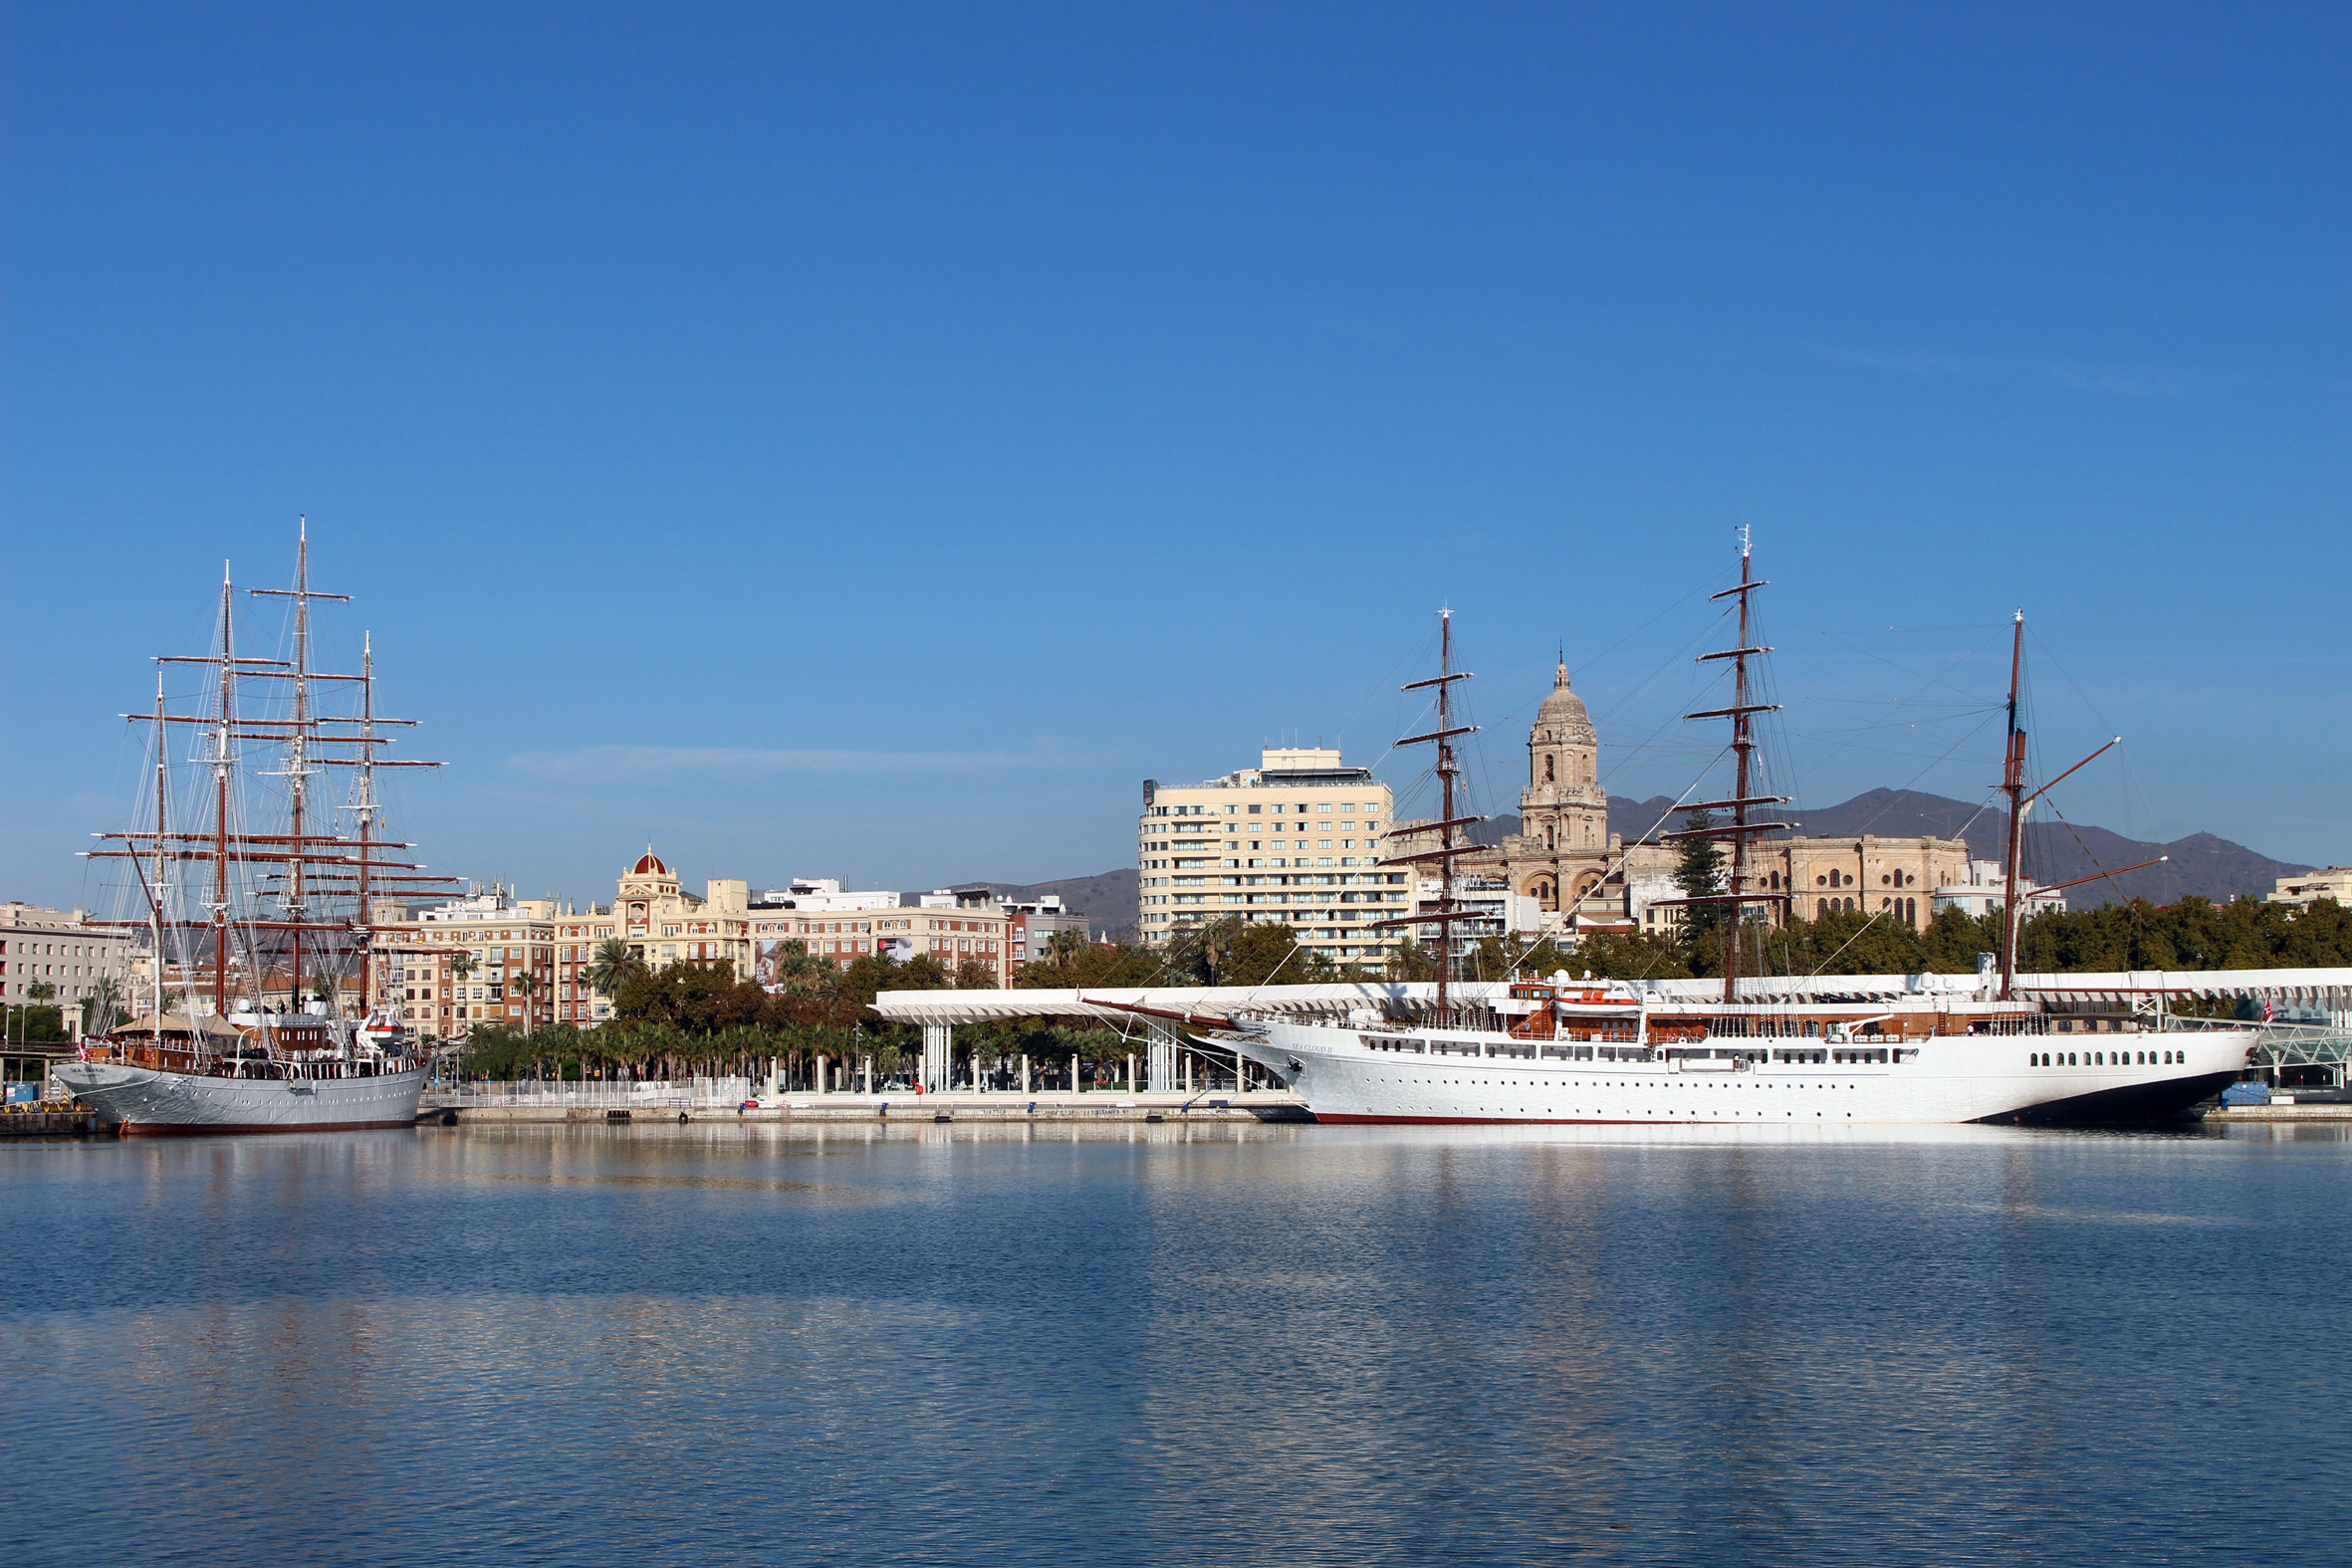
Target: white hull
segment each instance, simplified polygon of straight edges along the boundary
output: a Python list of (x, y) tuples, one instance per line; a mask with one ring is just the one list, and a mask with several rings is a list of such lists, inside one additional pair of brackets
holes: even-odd
[[(2250, 1030), (1934, 1036), (1905, 1043), (1906, 1059), (1881, 1063), (1730, 1061), (1559, 1059), (1508, 1034), (1463, 1030), (1366, 1031), (1326, 1025), (1270, 1021), (1247, 1032), (1218, 1033), (1213, 1043), (1264, 1064), (1301, 1094), (1317, 1120), (1337, 1122), (1837, 1125), (2149, 1119), (2186, 1109), (2241, 1075), (2256, 1035)], [(1724, 1039), (1708, 1042), (1725, 1047), (1821, 1046), (1821, 1041)], [(2063, 1062), (2070, 1052), (2084, 1065), (2027, 1065), (2045, 1053)]]
[(410, 1126), (430, 1068), (423, 1065), (373, 1076), (306, 1079), (230, 1078), (172, 1072), (112, 1062), (72, 1062), (54, 1070), (75, 1096), (126, 1136), (336, 1131)]

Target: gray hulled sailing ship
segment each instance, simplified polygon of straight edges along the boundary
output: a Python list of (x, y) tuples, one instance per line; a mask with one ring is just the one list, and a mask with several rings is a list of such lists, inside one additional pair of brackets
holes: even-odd
[[(412, 846), (380, 837), (379, 769), (439, 765), (389, 757), (387, 735), (411, 723), (375, 714), (371, 641), (355, 675), (312, 669), (311, 609), (315, 600), (349, 601), (309, 586), (306, 524), (292, 588), (248, 591), (288, 602), (288, 658), (260, 657), (238, 651), (236, 591), (224, 571), (213, 645), (206, 654), (161, 657), (153, 712), (126, 716), (152, 725), (153, 767), (136, 827), (105, 834), (93, 857), (119, 869), (132, 906), (121, 923), (144, 932), (146, 968), (139, 1014), (95, 1036), (57, 1074), (77, 1097), (126, 1135), (326, 1131), (410, 1125), (430, 1069), (429, 1057), (389, 1008), (370, 1013), (375, 900), (443, 890), (453, 879), (426, 876), (404, 853)], [(193, 665), (203, 677), (195, 712), (171, 712), (163, 669)], [(334, 799), (320, 782), (340, 776), (349, 785)], [(340, 1005), (353, 979), (359, 1007)]]

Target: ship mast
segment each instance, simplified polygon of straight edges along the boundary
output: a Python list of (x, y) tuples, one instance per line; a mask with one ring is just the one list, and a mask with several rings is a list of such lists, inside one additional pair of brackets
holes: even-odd
[[(2020, 908), (2021, 854), (2024, 819), (2037, 799), (2123, 741), (2117, 736), (2030, 793), (2026, 793), (2026, 736), (2020, 722), (2022, 610), (2013, 615), (2012, 664), (2007, 706), (2007, 734), (2001, 790), (2009, 796), (2008, 828), (2003, 863), (2003, 897), (1999, 1000), (2012, 1000)], [(2159, 857), (2036, 888), (2037, 895), (2116, 877), (2168, 861), (2170, 856)]]
[(2015, 963), (2022, 820), (2030, 803), (2025, 796), (2025, 734), (2020, 726), (2019, 703), (2023, 617), (2021, 609), (2013, 613), (2011, 674), (2006, 705), (2006, 729), (2002, 790), (2008, 795), (2009, 807), (2003, 866), (2003, 902), (1999, 1000), (2011, 1001)]
[(221, 645), (214, 755), (211, 760), (216, 784), (214, 838), (215, 887), (211, 908), (214, 939), (214, 1015), (227, 1017), (227, 967), (229, 896), (229, 784), (233, 753), (235, 656), (233, 647), (232, 586), (226, 561), (221, 594)]
[(149, 894), (154, 1003), (152, 1014), (155, 1020), (153, 1042), (160, 1048), (165, 992), (165, 958), (164, 929), (167, 888), (167, 862), (164, 845), (168, 831), (168, 768), (172, 735), (166, 722), (163, 670), (158, 664), (157, 674), (154, 741), (156, 757), (155, 784), (155, 827), (153, 880)]
[(359, 684), (361, 702), (358, 759), (354, 774), (350, 813), (357, 820), (359, 849), (355, 870), (357, 893), (357, 920), (361, 938), (359, 972), (361, 1016), (371, 1016), (373, 992), (373, 917), (370, 875), (373, 866), (372, 827), (378, 808), (374, 790), (375, 756), (371, 633), (364, 633)]
[[(411, 726), (414, 721), (381, 717), (373, 708), (371, 637), (360, 674), (326, 673), (312, 668), (311, 600), (349, 600), (308, 586), (306, 523), (294, 588), (251, 591), (295, 600), (293, 659), (287, 661), (239, 655), (234, 647), (233, 586), (223, 573), (218, 652), (199, 657), (165, 655), (158, 662), (216, 665), (221, 685), (210, 714), (169, 715), (159, 690), (154, 713), (128, 715), (157, 725), (156, 820), (153, 829), (100, 834), (123, 847), (91, 851), (94, 858), (130, 858), (135, 870), (151, 851), (156, 868), (151, 925), (156, 943), (160, 1004), (169, 862), (183, 860), (212, 862), (211, 912), (214, 1008), (223, 1016), (229, 1011), (229, 927), (247, 925), (255, 939), (248, 958), (256, 969), (267, 962), (261, 933), (285, 933), (292, 958), (293, 1007), (300, 1008), (305, 955), (335, 964), (356, 943), (363, 987), (371, 986), (372, 898), (390, 894), (445, 895), (459, 879), (425, 874), (419, 864), (382, 855), (412, 845), (374, 837), (382, 812), (374, 788), (374, 769), (389, 767), (438, 768), (440, 763), (385, 757), (383, 728)], [(231, 780), (243, 744), (271, 745), (284, 759), (291, 810), (284, 831), (254, 832), (235, 826)], [(201, 725), (208, 745), (195, 761), (214, 770), (214, 816), (205, 831), (175, 831), (168, 816), (167, 767), (170, 725)], [(351, 809), (360, 825), (356, 841), (322, 828), (309, 797), (309, 780), (332, 767), (355, 771)], [(285, 715), (247, 718), (238, 709), (236, 685), (241, 680), (289, 680), (293, 685)], [(357, 715), (324, 712), (318, 695), (327, 683), (356, 683), (360, 688)], [(276, 919), (257, 909), (235, 912), (235, 899), (261, 900), (278, 880)], [(278, 867), (255, 883), (247, 866)], [(359, 908), (348, 914), (341, 906), (355, 898)]]
[(292, 680), (291, 717), (284, 736), (285, 766), (279, 776), (289, 780), (290, 815), (284, 888), (280, 900), (290, 938), (289, 1012), (303, 1012), (304, 947), (309, 890), (307, 789), (309, 779), (320, 771), (312, 762), (312, 747), (321, 727), (314, 723), (311, 700), (310, 636), (309, 603), (315, 598), (349, 602), (349, 595), (316, 592), (308, 587), (307, 557), (307, 519), (299, 520), (296, 585), (292, 590), (257, 588), (247, 590), (256, 597), (288, 597), (294, 600), (293, 662), (286, 675)]
[(1792, 827), (1791, 822), (1751, 822), (1748, 809), (1759, 804), (1785, 804), (1787, 796), (1751, 794), (1755, 714), (1776, 711), (1779, 704), (1751, 702), (1750, 661), (1773, 650), (1751, 644), (1751, 595), (1769, 583), (1753, 577), (1751, 533), (1745, 524), (1739, 530), (1741, 583), (1711, 595), (1711, 600), (1738, 597), (1738, 632), (1735, 648), (1700, 654), (1697, 662), (1733, 660), (1734, 705), (1684, 715), (1687, 720), (1729, 718), (1733, 726), (1731, 746), (1735, 759), (1734, 789), (1730, 799), (1695, 803), (1689, 810), (1728, 807), (1733, 813), (1731, 823), (1662, 834), (1663, 841), (1709, 838), (1730, 839), (1732, 860), (1726, 892), (1665, 901), (1684, 905), (1721, 903), (1729, 906), (1724, 951), (1724, 1002), (1736, 1002), (1742, 966), (1743, 914), (1747, 904), (1786, 902), (1790, 892), (1750, 893), (1747, 845), (1751, 837)]
[(1456, 726), (1452, 721), (1450, 693), (1452, 683), (1473, 678), (1472, 672), (1454, 672), (1451, 662), (1451, 609), (1442, 607), (1440, 675), (1403, 686), (1402, 691), (1436, 688), (1437, 726), (1432, 732), (1399, 740), (1397, 746), (1435, 743), (1438, 752), (1434, 772), (1440, 783), (1441, 814), (1438, 821), (1393, 829), (1386, 837), (1417, 835), (1435, 829), (1439, 835), (1439, 849), (1390, 859), (1382, 863), (1397, 864), (1437, 861), (1441, 868), (1440, 894), (1434, 911), (1374, 923), (1374, 929), (1436, 925), (1439, 930), (1439, 963), (1436, 991), (1436, 1015), (1441, 1027), (1450, 1021), (1450, 980), (1453, 957), (1452, 925), (1472, 917), (1471, 912), (1455, 908), (1453, 860), (1473, 847), (1457, 843), (1456, 828), (1484, 819), (1478, 816), (1457, 816), (1457, 785), (1460, 774), (1452, 742), (1457, 737), (1476, 732), (1477, 725)]

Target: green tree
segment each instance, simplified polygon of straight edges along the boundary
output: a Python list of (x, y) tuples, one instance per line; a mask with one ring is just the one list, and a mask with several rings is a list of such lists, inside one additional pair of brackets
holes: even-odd
[(1222, 984), (1232, 986), (1257, 986), (1273, 984), (1320, 984), (1336, 979), (1335, 969), (1327, 959), (1313, 950), (1299, 947), (1290, 927), (1271, 923), (1245, 922), (1233, 937), (1224, 960)]
[(1532, 978), (1546, 977), (1562, 969), (1574, 975), (1580, 972), (1580, 966), (1573, 955), (1555, 946), (1548, 937), (1529, 941), (1524, 934), (1483, 938), (1471, 955), (1473, 978), (1498, 981), (1516, 973)]
[(1383, 974), (1386, 979), (1403, 982), (1430, 982), (1437, 978), (1439, 948), (1435, 941), (1416, 938), (1392, 949), (1383, 966)]
[(55, 999), (59, 993), (56, 985), (47, 981), (33, 981), (24, 986), (24, 995), (31, 1001), (37, 1004), (45, 1004)]
[(837, 996), (853, 1000), (860, 1008), (869, 1008), (879, 991), (928, 990), (952, 989), (953, 981), (940, 961), (928, 954), (920, 954), (902, 964), (880, 955), (861, 955), (839, 971), (832, 985)]
[(719, 961), (680, 961), (653, 972), (641, 967), (627, 973), (612, 1001), (612, 1017), (622, 1023), (662, 1022), (692, 1035), (756, 1021), (765, 994), (755, 984), (737, 981), (728, 965)]
[[(1707, 898), (1726, 893), (1726, 857), (1719, 840), (1707, 836), (1682, 839), (1673, 880), (1685, 898)], [(1685, 943), (1693, 943), (1728, 922), (1728, 905), (1716, 903), (1683, 904), (1681, 930)], [(1704, 830), (1717, 825), (1713, 812), (1702, 810), (1689, 813), (1684, 822), (1685, 830)]]
[(1015, 987), (1038, 989), (1066, 989), (1142, 987), (1165, 983), (1167, 968), (1165, 958), (1149, 949), (1123, 943), (1091, 943), (1079, 931), (1067, 930), (1055, 933), (1049, 940), (1044, 954), (1021, 967), (1015, 974)]
[(1676, 937), (1644, 931), (1596, 932), (1583, 936), (1563, 966), (1573, 975), (1591, 974), (1596, 979), (1640, 980), (1692, 978), (1693, 970), (1689, 948)]
[(998, 990), (997, 972), (994, 965), (982, 958), (966, 958), (958, 964), (954, 974), (953, 987), (960, 990)]
[(528, 1038), (532, 1031), (534, 1009), (531, 1002), (539, 988), (536, 977), (526, 970), (514, 976), (509, 984), (509, 989), (524, 1002), (524, 1034)]
[(1229, 915), (1201, 926), (1181, 930), (1170, 939), (1164, 962), (1169, 977), (1162, 984), (1195, 984), (1207, 986), (1256, 986), (1270, 984), (1315, 984), (1331, 981), (1335, 973), (1329, 961), (1311, 949), (1300, 947), (1288, 926)]
[(67, 1039), (61, 1008), (54, 1006), (12, 1006), (5, 1010), (6, 1036), (14, 1041), (30, 1043), (57, 1043)]
[(1979, 954), (1999, 952), (1999, 916), (1972, 916), (1957, 908), (1948, 908), (1935, 914), (1920, 939), (1923, 970), (1931, 973), (1964, 974), (1977, 970)]
[(811, 953), (806, 943), (798, 939), (789, 939), (780, 944), (773, 962), (773, 982), (788, 992), (804, 994), (828, 990), (836, 969), (829, 961)]

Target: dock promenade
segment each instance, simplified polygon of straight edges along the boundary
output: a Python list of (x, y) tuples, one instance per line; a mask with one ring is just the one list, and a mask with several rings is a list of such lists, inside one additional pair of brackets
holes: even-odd
[(1114, 1090), (1008, 1092), (964, 1091), (756, 1095), (646, 1095), (623, 1097), (554, 1093), (505, 1095), (427, 1094), (417, 1112), (420, 1125), (612, 1124), (798, 1122), (1172, 1122), (1309, 1121), (1303, 1100), (1292, 1091), (1256, 1089), (1248, 1091), (1132, 1092)]

